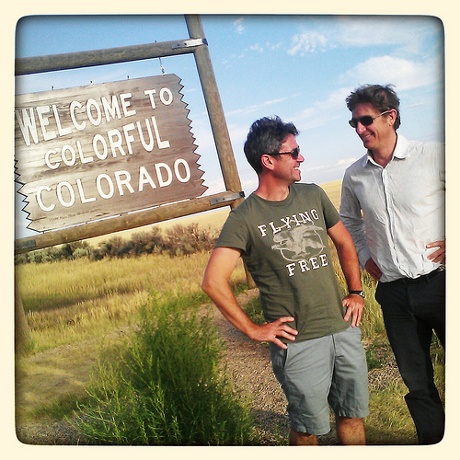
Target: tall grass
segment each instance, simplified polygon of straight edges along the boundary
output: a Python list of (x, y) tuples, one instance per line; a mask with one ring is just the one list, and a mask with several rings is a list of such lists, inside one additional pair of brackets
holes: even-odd
[[(210, 253), (201, 252), (195, 254), (179, 257), (171, 257), (167, 255), (144, 255), (136, 258), (116, 259), (106, 259), (91, 262), (86, 259), (35, 264), (19, 265), (15, 267), (17, 283), (31, 333), (32, 343), (32, 351), (36, 352), (59, 346), (109, 334), (116, 328), (130, 325), (138, 309), (147, 299), (151, 292), (182, 297), (195, 297), (203, 302), (207, 299), (200, 287), (204, 269)], [(235, 284), (245, 282), (244, 267), (240, 263), (232, 279)]]
[(81, 405), (77, 414), (77, 425), (89, 443), (125, 445), (249, 445), (254, 441), (253, 423), (248, 402), (235, 391), (227, 377), (222, 373), (219, 365), (222, 348), (216, 329), (209, 316), (193, 312), (179, 301), (174, 299), (167, 301), (152, 301), (142, 309), (140, 330), (135, 334), (127, 351), (121, 354), (122, 364), (107, 363), (101, 367), (97, 380), (89, 390), (89, 400), (85, 405)]
[[(372, 341), (377, 337), (385, 333), (382, 314), (380, 306), (376, 301), (374, 297), (376, 282), (367, 272), (362, 272), (361, 276), (363, 289), (365, 296), (365, 309), (364, 307), (362, 322), (360, 326), (363, 335), (363, 340), (368, 341)], [(343, 297), (348, 294), (348, 288), (338, 259), (337, 252), (330, 241), (332, 263), (334, 268)]]
[[(91, 371), (96, 365), (99, 356), (108, 356), (110, 360), (118, 361), (118, 351), (112, 348), (123, 342), (139, 327), (138, 311), (153, 294), (158, 299), (176, 297), (195, 308), (208, 300), (200, 288), (204, 268), (210, 253), (203, 252), (174, 258), (167, 255), (147, 255), (135, 258), (90, 261), (83, 259), (16, 266), (16, 280), (24, 307), (31, 337), (31, 345), (16, 356), (16, 421), (22, 425), (38, 420), (49, 422), (59, 419), (74, 406), (75, 400), (84, 401), (87, 397), (85, 391)], [(239, 264), (232, 280), (235, 286), (246, 282), (244, 268)]]

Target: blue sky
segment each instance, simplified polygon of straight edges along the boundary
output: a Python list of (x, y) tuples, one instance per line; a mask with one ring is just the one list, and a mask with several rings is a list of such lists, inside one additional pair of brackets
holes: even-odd
[[(249, 127), (254, 120), (263, 116), (278, 115), (286, 121), (292, 121), (300, 131), (298, 142), (306, 159), (302, 166), (302, 181), (320, 183), (342, 179), (345, 168), (364, 153), (362, 145), (353, 129), (347, 124), (350, 114), (345, 104), (345, 97), (359, 85), (369, 83), (394, 84), (401, 101), (401, 126), (399, 132), (406, 137), (425, 141), (444, 140), (444, 30), (442, 21), (431, 16), (337, 15), (202, 15), (202, 21), (243, 188), (247, 195), (257, 186), (257, 177), (245, 160), (242, 147)], [(16, 57), (23, 57), (99, 49), (188, 38), (185, 18), (181, 15), (111, 16), (25, 16), (16, 25)], [(161, 58), (166, 73), (174, 73), (182, 79), (184, 99), (188, 106), (205, 182), (211, 194), (224, 189), (193, 55)], [(21, 77), (16, 78), (16, 93), (25, 93), (99, 83), (161, 74), (159, 59), (146, 61)], [(17, 237), (26, 236), (23, 212), (17, 213)]]

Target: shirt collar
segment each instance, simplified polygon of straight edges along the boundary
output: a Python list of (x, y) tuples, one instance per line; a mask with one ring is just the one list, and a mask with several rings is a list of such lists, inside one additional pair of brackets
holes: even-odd
[(410, 156), (410, 152), (407, 148), (409, 142), (405, 137), (397, 135), (397, 141), (393, 156), (393, 158), (396, 157), (400, 159), (404, 159)]
[[(395, 158), (404, 159), (410, 156), (410, 152), (408, 151), (407, 146), (409, 142), (404, 136), (397, 135), (397, 139), (391, 162)], [(364, 157), (362, 166), (364, 167), (368, 162), (375, 164), (369, 149)]]

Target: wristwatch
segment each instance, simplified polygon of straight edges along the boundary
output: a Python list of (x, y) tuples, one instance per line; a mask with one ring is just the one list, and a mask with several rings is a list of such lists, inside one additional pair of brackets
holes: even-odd
[(365, 298), (365, 295), (363, 291), (361, 290), (353, 290), (349, 291), (349, 294), (355, 294), (361, 296), (363, 298)]

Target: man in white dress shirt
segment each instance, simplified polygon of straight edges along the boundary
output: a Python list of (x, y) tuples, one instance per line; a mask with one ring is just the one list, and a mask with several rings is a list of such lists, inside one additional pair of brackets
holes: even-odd
[(433, 369), (430, 354), (433, 330), (445, 347), (445, 172), (443, 144), (409, 141), (397, 133), (400, 124), (399, 99), (391, 86), (365, 85), (350, 94), (345, 101), (353, 117), (349, 122), (363, 142), (367, 153), (347, 169), (343, 178), (340, 212), (342, 220), (353, 237), (361, 265), (378, 283), (375, 296), (382, 309), (387, 334), (398, 364), (401, 375), (409, 391), (405, 399), (415, 424), (420, 444), (433, 444), (442, 440), (444, 432), (444, 409), (433, 379)]

